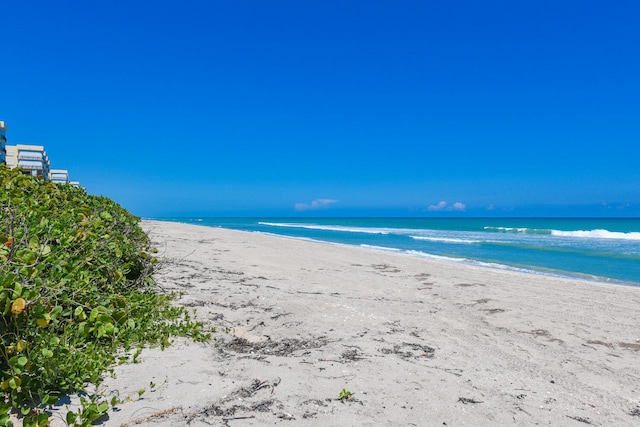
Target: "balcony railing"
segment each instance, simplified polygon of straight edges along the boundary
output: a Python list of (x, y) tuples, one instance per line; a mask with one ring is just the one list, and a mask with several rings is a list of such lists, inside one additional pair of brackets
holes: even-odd
[(19, 161), (20, 160), (37, 160), (42, 161), (43, 159), (43, 153), (37, 152), (25, 152), (21, 151), (18, 156)]
[(24, 169), (38, 170), (42, 170), (44, 169), (42, 161), (22, 160), (21, 159), (18, 163), (18, 167), (20, 167)]

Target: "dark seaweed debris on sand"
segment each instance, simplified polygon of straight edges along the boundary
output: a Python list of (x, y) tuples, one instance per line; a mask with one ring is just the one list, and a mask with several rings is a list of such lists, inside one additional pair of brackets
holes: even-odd
[(476, 404), (483, 403), (483, 401), (481, 401), (471, 398), (459, 397), (458, 401), (464, 404)]
[[(409, 343), (403, 343), (399, 345), (394, 345), (392, 349), (387, 348), (383, 348), (379, 351), (386, 355), (390, 354), (394, 354), (404, 359), (407, 359), (415, 357), (434, 357), (435, 349), (429, 346), (419, 344)], [(411, 351), (405, 350), (407, 346)], [(414, 354), (413, 352), (417, 352), (419, 354)]]
[(291, 356), (295, 352), (301, 350), (308, 350), (322, 347), (326, 345), (327, 341), (326, 337), (320, 337), (308, 339), (301, 339), (295, 338), (278, 341), (269, 339), (264, 341), (253, 342), (241, 337), (236, 337), (229, 341), (221, 344), (220, 345), (221, 350), (227, 350), (243, 354), (249, 353), (259, 355)]

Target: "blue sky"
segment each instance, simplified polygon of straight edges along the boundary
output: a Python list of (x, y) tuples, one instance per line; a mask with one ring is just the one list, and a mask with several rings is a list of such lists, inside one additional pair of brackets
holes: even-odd
[(636, 1), (241, 1), (25, 1), (9, 0), (2, 5), (0, 119), (8, 122), (8, 142), (45, 145), (54, 168), (64, 168), (92, 194), (107, 195), (140, 216), (309, 215), (465, 215), (640, 216), (640, 3)]

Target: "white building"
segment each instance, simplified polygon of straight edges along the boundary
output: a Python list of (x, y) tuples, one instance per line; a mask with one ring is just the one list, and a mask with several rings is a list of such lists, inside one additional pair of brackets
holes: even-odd
[(10, 169), (20, 168), (25, 175), (38, 176), (42, 177), (46, 181), (51, 181), (57, 183), (70, 184), (79, 187), (80, 185), (78, 181), (70, 182), (68, 170), (56, 169), (50, 169), (51, 164), (43, 145), (28, 145), (24, 144), (10, 145), (6, 144), (7, 140), (6, 136), (7, 126), (4, 121), (0, 121), (0, 164), (6, 164)]
[(55, 169), (51, 169), (49, 172), (49, 180), (55, 183), (58, 183), (65, 184), (69, 182), (69, 177), (68, 170)]
[(12, 168), (19, 167), (26, 174), (34, 176), (40, 176), (47, 180), (49, 179), (50, 162), (46, 152), (43, 146), (29, 145), (18, 144), (18, 145), (6, 147), (6, 165)]

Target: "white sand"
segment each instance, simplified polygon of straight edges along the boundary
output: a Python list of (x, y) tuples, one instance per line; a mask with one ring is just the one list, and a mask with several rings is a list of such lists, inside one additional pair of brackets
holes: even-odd
[[(172, 223), (143, 221), (164, 260), (155, 278), (163, 289), (185, 292), (177, 303), (197, 309), (197, 318), (218, 329), (213, 342), (197, 344), (181, 340), (164, 351), (150, 349), (141, 354), (142, 363), (118, 367), (118, 378), (106, 380), (106, 389), (134, 398), (111, 413), (104, 426), (160, 425), (164, 426), (201, 425), (258, 426), (278, 424), (296, 426), (478, 426), (493, 425), (612, 426), (640, 425), (640, 289), (629, 287), (554, 278), (258, 234)], [(342, 388), (354, 393), (351, 401), (336, 400)], [(148, 390), (138, 399), (138, 389)]]

